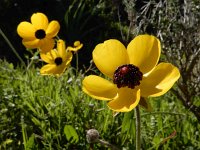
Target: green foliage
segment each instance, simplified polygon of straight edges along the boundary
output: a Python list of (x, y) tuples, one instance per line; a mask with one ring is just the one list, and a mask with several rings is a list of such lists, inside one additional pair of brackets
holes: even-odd
[[(64, 19), (67, 31), (67, 33), (69, 37), (72, 41), (83, 39), (86, 34), (90, 31), (88, 27), (89, 23), (88, 21), (91, 21), (92, 16), (92, 12), (91, 8), (89, 11), (84, 0), (78, 1), (77, 2), (76, 0), (72, 2), (69, 7), (66, 11)], [(92, 30), (97, 29), (93, 27), (90, 29)]]
[[(85, 42), (89, 44), (87, 46), (93, 45), (92, 50), (97, 42), (101, 42), (106, 38), (110, 37), (121, 38), (120, 31), (120, 24), (116, 15), (116, 8), (115, 3), (107, 2), (108, 1), (94, 0), (72, 0), (74, 1), (69, 1), (69, 5), (66, 10), (64, 17), (64, 23), (66, 30), (66, 41), (71, 44), (76, 40), (80, 40)], [(91, 44), (91, 38), (93, 42)]]
[[(128, 150), (133, 148), (135, 144), (135, 121), (134, 112), (114, 114), (106, 107), (106, 102), (94, 100), (86, 95), (81, 91), (81, 82), (84, 76), (81, 72), (76, 76), (74, 74), (74, 69), (70, 68), (62, 77), (58, 78), (51, 76), (41, 76), (38, 69), (33, 66), (27, 70), (18, 67), (14, 69), (12, 64), (2, 61), (0, 63), (0, 112), (0, 149), (23, 149), (27, 150), (34, 149), (88, 149), (92, 146), (86, 141), (86, 134), (87, 130), (94, 128), (98, 130), (101, 138), (116, 146)], [(200, 128), (198, 122), (192, 114), (184, 109), (175, 96), (170, 93), (162, 97), (150, 99), (150, 102), (154, 108), (154, 112), (147, 112), (141, 109), (142, 129), (142, 149), (177, 149), (177, 147), (181, 149), (199, 149), (199, 142), (200, 138), (198, 129)], [(99, 144), (94, 144), (94, 149), (108, 149)]]
[[(135, 116), (134, 112), (115, 114), (107, 108), (106, 102), (94, 100), (83, 93), (81, 87), (81, 82), (85, 74), (71, 67), (66, 71), (62, 77), (58, 78), (51, 76), (41, 76), (37, 67), (31, 62), (26, 69), (19, 67), (14, 68), (12, 64), (0, 60), (0, 149), (4, 150), (9, 149), (41, 150), (66, 149), (85, 149), (104, 150), (109, 149), (97, 143), (91, 144), (87, 142), (86, 136), (87, 130), (94, 128), (98, 130), (100, 138), (114, 145), (120, 149), (127, 150), (135, 148)], [(111, 37), (121, 39), (126, 44), (134, 36), (142, 32), (146, 32), (150, 29), (151, 33), (156, 34), (160, 37), (164, 44), (164, 54), (161, 59), (171, 58), (168, 60), (176, 61), (187, 62), (186, 54), (191, 54), (191, 50), (199, 50), (198, 43), (199, 32), (196, 33), (194, 38), (188, 38), (189, 32), (194, 33), (196, 30), (194, 20), (198, 21), (199, 7), (198, 0), (193, 0), (191, 5), (183, 5), (177, 9), (178, 1), (152, 1), (145, 3), (143, 7), (138, 10), (135, 0), (113, 1), (77, 0), (70, 1), (70, 5), (66, 11), (64, 19), (67, 31), (66, 35), (67, 37), (66, 41), (70, 44), (76, 40), (82, 40), (89, 41), (84, 46), (88, 53), (93, 48), (95, 44), (103, 41)], [(167, 150), (170, 149), (200, 149), (200, 136), (199, 132), (200, 126), (194, 114), (190, 112), (192, 109), (185, 109), (176, 96), (170, 92), (162, 97), (149, 99), (154, 111), (150, 112), (141, 109), (142, 133), (142, 149), (148, 150), (161, 149)], [(189, 91), (194, 91), (193, 82), (198, 83), (192, 77), (191, 80), (182, 80)], [(180, 16), (182, 8), (187, 11), (194, 6), (196, 7), (189, 14), (195, 14), (197, 19), (193, 17), (188, 17), (186, 12), (184, 16)], [(191, 94), (195, 105), (199, 106), (200, 98), (194, 94)], [(192, 22), (188, 19), (184, 27), (181, 21), (184, 17), (192, 18)], [(176, 54), (182, 52), (186, 52), (180, 60)], [(191, 41), (179, 44), (186, 39)], [(198, 67), (195, 71), (198, 79)], [(100, 34), (96, 34), (98, 30), (102, 30)], [(177, 66), (182, 65), (181, 63), (175, 63)], [(189, 37), (194, 37), (191, 33)], [(180, 70), (184, 73), (184, 69)]]
[(65, 125), (64, 130), (64, 132), (68, 141), (71, 141), (73, 143), (77, 143), (79, 138), (76, 131), (73, 127), (74, 126), (69, 125)]
[(33, 133), (29, 138), (26, 144), (25, 149), (30, 150), (32, 150), (36, 148), (35, 145), (34, 139), (35, 137)]

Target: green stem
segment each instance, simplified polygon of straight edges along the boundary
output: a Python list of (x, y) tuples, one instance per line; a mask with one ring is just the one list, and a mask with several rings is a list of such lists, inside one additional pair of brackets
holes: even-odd
[(100, 143), (100, 144), (108, 147), (112, 149), (110, 150), (120, 150), (115, 146), (113, 145), (108, 142), (101, 139), (97, 139), (99, 140), (96, 142)]
[(31, 60), (27, 67), (27, 71), (33, 63), (34, 61), (34, 59), (39, 53), (39, 50), (35, 52), (33, 56), (33, 58), (32, 56), (33, 60), (32, 58)]
[(75, 53), (76, 57), (76, 76), (78, 76), (78, 52)]
[(16, 50), (6, 36), (1, 29), (0, 27), (0, 33), (9, 46), (13, 52), (17, 57), (20, 61), (25, 68), (26, 66), (23, 60), (17, 52)]
[(140, 150), (141, 146), (141, 136), (140, 138), (141, 134), (141, 122), (140, 115), (139, 104), (135, 109), (136, 124), (136, 150)]
[(24, 149), (26, 150), (27, 148), (27, 135), (26, 130), (23, 119), (21, 122), (22, 126), (22, 133), (23, 139)]

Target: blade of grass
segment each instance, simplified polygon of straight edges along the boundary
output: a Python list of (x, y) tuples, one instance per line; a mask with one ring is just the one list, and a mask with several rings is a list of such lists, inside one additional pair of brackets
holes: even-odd
[(23, 60), (20, 56), (17, 51), (11, 43), (4, 33), (1, 29), (0, 27), (0, 33), (4, 39), (11, 49), (16, 56), (20, 61), (23, 67), (25, 68), (26, 66), (25, 62)]

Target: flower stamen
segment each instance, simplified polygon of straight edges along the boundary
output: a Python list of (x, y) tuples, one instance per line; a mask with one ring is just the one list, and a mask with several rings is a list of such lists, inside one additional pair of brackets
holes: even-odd
[(128, 88), (134, 89), (136, 85), (137, 86), (140, 85), (140, 80), (142, 80), (143, 73), (142, 75), (142, 73), (139, 69), (139, 68), (131, 64), (126, 64), (128, 65), (123, 65), (117, 68), (118, 69), (114, 72), (113, 83), (118, 85), (116, 86), (119, 88), (128, 86)]
[(63, 61), (61, 57), (57, 57), (54, 61), (57, 66), (61, 64), (62, 64)]
[(38, 39), (42, 39), (46, 37), (46, 34), (44, 30), (42, 29), (40, 29), (35, 32), (35, 37)]

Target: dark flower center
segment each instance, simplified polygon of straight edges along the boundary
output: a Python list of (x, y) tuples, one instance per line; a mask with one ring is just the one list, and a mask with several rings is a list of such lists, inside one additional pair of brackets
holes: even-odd
[(61, 64), (62, 64), (63, 61), (61, 57), (57, 57), (54, 61), (57, 66)]
[(143, 73), (142, 75), (142, 73), (139, 69), (139, 68), (131, 64), (126, 64), (128, 65), (123, 65), (117, 68), (118, 69), (114, 72), (113, 83), (118, 85), (116, 86), (119, 88), (127, 86), (129, 86), (127, 87), (133, 89), (140, 84), (140, 80), (142, 80)]
[(40, 29), (35, 32), (35, 36), (37, 39), (41, 39), (45, 38), (46, 34), (44, 30), (42, 29)]

